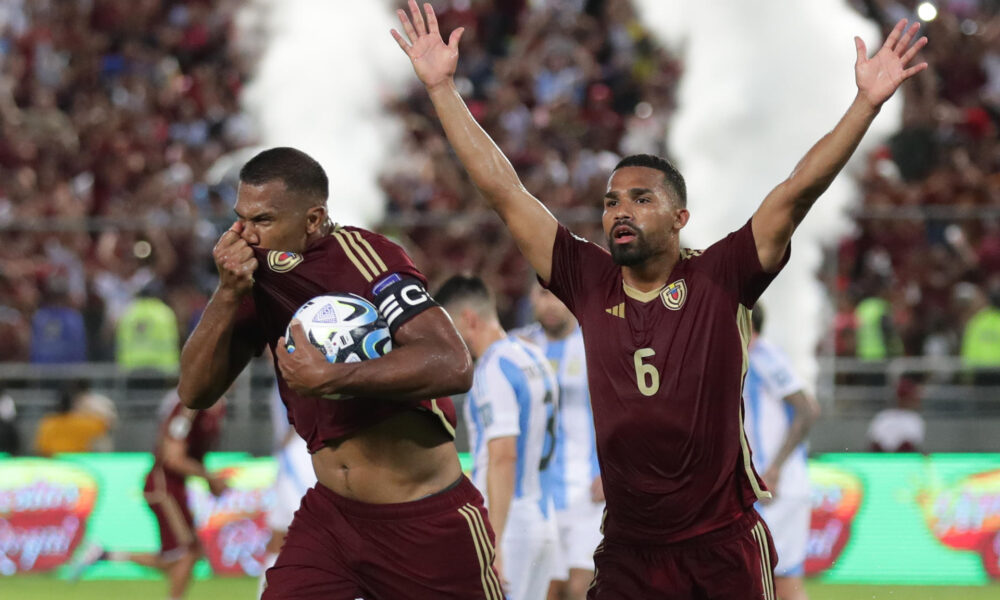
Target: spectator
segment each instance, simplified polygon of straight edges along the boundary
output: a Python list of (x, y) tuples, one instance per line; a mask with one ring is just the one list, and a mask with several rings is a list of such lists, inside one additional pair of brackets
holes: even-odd
[(37, 364), (79, 363), (87, 361), (87, 337), (83, 318), (79, 310), (71, 305), (66, 279), (58, 275), (52, 275), (47, 280), (44, 304), (35, 313), (32, 319), (30, 362)]
[(16, 424), (17, 416), (16, 406), (14, 400), (6, 391), (0, 388), (0, 454), (4, 453), (17, 456), (20, 451), (20, 435)]
[(919, 412), (920, 400), (920, 388), (915, 382), (907, 378), (900, 378), (896, 388), (895, 407), (884, 409), (875, 415), (869, 426), (867, 434), (871, 450), (875, 452), (920, 452), (924, 445), (926, 423)]
[(971, 374), (973, 382), (980, 385), (995, 385), (1000, 383), (1000, 286), (994, 285), (989, 294), (989, 303), (973, 315), (966, 325), (962, 339), (961, 354), (963, 365)]
[(92, 398), (87, 384), (81, 382), (67, 387), (61, 391), (58, 405), (56, 411), (43, 417), (39, 425), (34, 444), (36, 452), (41, 456), (50, 457), (58, 453), (83, 452), (110, 450), (110, 444), (107, 438), (116, 422), (112, 405), (110, 414), (106, 408), (94, 410), (96, 404), (107, 404), (103, 401)]
[(120, 368), (131, 371), (142, 369), (159, 371), (165, 373), (173, 373), (178, 370), (180, 351), (178, 322), (173, 309), (157, 296), (162, 288), (154, 282), (141, 289), (138, 297), (125, 309), (116, 329), (116, 361)]

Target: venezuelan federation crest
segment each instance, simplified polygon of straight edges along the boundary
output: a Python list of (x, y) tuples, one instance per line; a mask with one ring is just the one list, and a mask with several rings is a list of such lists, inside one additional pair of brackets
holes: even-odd
[(302, 262), (302, 256), (296, 253), (284, 251), (275, 251), (273, 250), (268, 252), (267, 259), (268, 266), (272, 271), (280, 273), (288, 272)]
[(687, 291), (685, 281), (682, 279), (666, 286), (660, 295), (663, 302), (666, 307), (671, 310), (679, 310), (683, 305), (686, 299)]

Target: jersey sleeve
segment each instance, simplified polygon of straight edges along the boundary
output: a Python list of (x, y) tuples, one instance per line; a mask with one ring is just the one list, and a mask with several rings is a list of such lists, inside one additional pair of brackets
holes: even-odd
[(583, 296), (587, 290), (594, 289), (595, 279), (603, 279), (605, 274), (598, 265), (608, 264), (610, 260), (608, 252), (591, 242), (570, 232), (568, 228), (560, 224), (557, 231), (553, 247), (551, 273), (549, 282), (539, 280), (543, 286), (554, 294), (575, 314), (582, 303)]
[(796, 373), (787, 357), (775, 348), (768, 352), (768, 358), (764, 368), (764, 373), (769, 386), (776, 397), (783, 398), (803, 390), (805, 385)]
[(740, 303), (748, 308), (752, 307), (788, 261), (791, 254), (791, 244), (787, 249), (777, 270), (773, 273), (766, 272), (761, 266), (751, 225), (752, 218), (742, 227), (718, 242), (705, 251), (705, 258), (713, 257), (725, 281), (737, 295)]
[(517, 437), (520, 433), (519, 416), (519, 409), (515, 392), (513, 386), (503, 373), (498, 363), (494, 361), (485, 368), (476, 382), (476, 393), (472, 395), (483, 425), (483, 436), (486, 441), (503, 437)]
[(168, 418), (165, 433), (166, 437), (177, 440), (186, 441), (191, 431), (196, 412), (186, 408), (179, 404), (171, 412)]
[(400, 327), (415, 316), (437, 304), (426, 291), (426, 278), (416, 267), (401, 246), (378, 234), (355, 228), (341, 228), (333, 233), (345, 254), (366, 282), (364, 297), (373, 303), (386, 320), (391, 334), (395, 334)]

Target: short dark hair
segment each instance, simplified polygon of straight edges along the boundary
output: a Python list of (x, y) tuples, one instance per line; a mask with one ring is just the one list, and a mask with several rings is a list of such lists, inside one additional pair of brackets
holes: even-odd
[(763, 306), (758, 302), (753, 308), (751, 312), (751, 319), (753, 331), (757, 333), (761, 333), (765, 317), (765, 312)]
[(243, 166), (239, 174), (240, 181), (252, 185), (262, 185), (271, 181), (280, 180), (285, 184), (287, 190), (294, 193), (300, 193), (324, 202), (328, 197), (329, 182), (326, 173), (317, 161), (302, 151), (289, 147), (275, 147), (258, 153)]
[(463, 301), (470, 301), (484, 305), (492, 306), (492, 296), (484, 281), (480, 277), (469, 275), (453, 275), (442, 284), (434, 295), (435, 300), (444, 307)]
[(673, 190), (681, 207), (686, 207), (686, 185), (683, 177), (673, 164), (664, 158), (658, 156), (647, 154), (634, 154), (622, 158), (614, 168), (614, 172), (625, 167), (642, 167), (655, 169), (661, 171), (664, 175), (666, 182)]

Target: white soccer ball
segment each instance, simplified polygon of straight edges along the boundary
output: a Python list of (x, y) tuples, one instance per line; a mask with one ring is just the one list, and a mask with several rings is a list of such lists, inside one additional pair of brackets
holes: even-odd
[[(373, 304), (358, 295), (344, 293), (318, 296), (308, 301), (297, 310), (293, 317), (301, 322), (310, 343), (317, 347), (330, 363), (349, 363), (381, 357), (391, 350), (391, 339), (387, 324)], [(290, 324), (285, 334), (287, 351), (293, 352), (298, 341), (293, 339)]]

